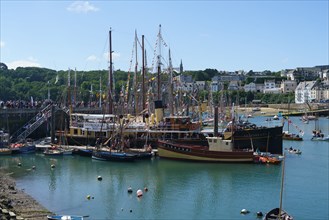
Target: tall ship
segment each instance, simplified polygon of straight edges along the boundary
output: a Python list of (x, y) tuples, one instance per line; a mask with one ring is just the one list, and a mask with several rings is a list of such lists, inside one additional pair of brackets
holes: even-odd
[[(129, 75), (128, 73), (127, 88), (122, 90), (118, 100), (114, 100), (112, 61), (111, 30), (109, 33), (110, 45), (109, 51), (110, 58), (108, 91), (107, 98), (107, 114), (90, 115), (86, 114), (70, 113), (70, 124), (66, 132), (64, 132), (69, 144), (78, 145), (89, 145), (93, 146), (98, 138), (108, 144), (118, 134), (126, 140), (128, 147), (141, 148), (149, 144), (154, 148), (158, 147), (158, 140), (173, 140), (179, 143), (195, 144), (202, 146), (208, 146), (208, 142), (205, 136), (211, 136), (211, 134), (202, 133), (202, 120), (200, 116), (196, 119), (192, 118), (190, 112), (194, 107), (199, 106), (201, 102), (192, 95), (194, 91), (185, 91), (183, 95), (177, 93), (178, 97), (174, 98), (173, 84), (173, 68), (171, 62), (170, 49), (169, 52), (169, 67), (166, 71), (166, 74), (161, 74), (162, 59), (161, 52), (157, 56), (157, 75), (146, 81), (145, 72), (147, 68), (145, 67), (144, 38), (142, 38), (142, 68), (140, 80), (138, 80), (137, 61), (136, 59), (135, 73), (133, 83), (129, 83)], [(261, 127), (245, 122), (233, 122), (234, 123), (228, 125), (225, 131), (221, 134), (224, 140), (230, 140), (233, 145), (234, 149), (251, 149), (278, 154), (282, 154), (282, 126), (274, 127)], [(158, 51), (161, 51), (160, 47), (163, 42), (160, 25), (157, 44), (159, 47)], [(130, 114), (126, 111), (128, 106), (134, 106), (134, 112)], [(121, 108), (121, 112), (115, 112), (114, 106)], [(201, 108), (198, 107), (199, 115), (201, 115)], [(165, 109), (170, 111), (164, 116)], [(135, 39), (135, 47), (139, 40)], [(128, 86), (132, 84), (132, 89)], [(185, 105), (182, 100), (186, 101)]]

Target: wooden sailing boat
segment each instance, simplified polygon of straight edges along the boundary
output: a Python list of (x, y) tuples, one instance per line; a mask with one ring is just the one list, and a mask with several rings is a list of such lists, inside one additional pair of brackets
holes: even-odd
[[(122, 133), (123, 129), (123, 124), (124, 120), (123, 115), (119, 115), (120, 125), (120, 131), (115, 134), (113, 134), (111, 138), (107, 140), (105, 146), (103, 146), (102, 140), (98, 139), (96, 145), (96, 150), (92, 152), (92, 157), (93, 159), (109, 161), (131, 161), (135, 160), (136, 156), (125, 152), (123, 150), (124, 146), (123, 135)], [(112, 93), (112, 87), (113, 83), (112, 74), (112, 57), (110, 54), (109, 80), (109, 90), (108, 94), (109, 103), (108, 110), (110, 114), (113, 112)], [(109, 53), (112, 54), (111, 31), (110, 29), (109, 34), (109, 41), (110, 49)], [(110, 149), (106, 149), (108, 144), (109, 146), (110, 144)], [(101, 129), (102, 131), (102, 128), (104, 120), (102, 120), (102, 124)]]
[(314, 124), (315, 122), (314, 127), (315, 125), (313, 132), (312, 130), (313, 135), (311, 139), (313, 141), (329, 141), (329, 135), (325, 137), (324, 134), (319, 127), (319, 122), (318, 120), (314, 120)]
[[(284, 131), (283, 134), (282, 139), (287, 140), (302, 141), (303, 139), (302, 137), (297, 134), (291, 133), (290, 132), (290, 124), (294, 123), (292, 121), (292, 120), (288, 118), (288, 131)], [(288, 114), (289, 116), (290, 105), (290, 101), (287, 103), (289, 103), (288, 106)]]
[(285, 165), (285, 156), (284, 154), (284, 158), (282, 162), (282, 169), (281, 182), (280, 199), (280, 203), (279, 208), (275, 208), (271, 210), (265, 215), (264, 220), (293, 220), (293, 217), (286, 212), (286, 211), (282, 209), (282, 203), (283, 191), (284, 183)]

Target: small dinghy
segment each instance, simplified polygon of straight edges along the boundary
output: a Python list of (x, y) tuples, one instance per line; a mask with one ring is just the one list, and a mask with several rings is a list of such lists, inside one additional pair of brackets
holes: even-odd
[(86, 216), (69, 215), (48, 215), (47, 218), (49, 220), (82, 220), (85, 218), (83, 217), (88, 217)]

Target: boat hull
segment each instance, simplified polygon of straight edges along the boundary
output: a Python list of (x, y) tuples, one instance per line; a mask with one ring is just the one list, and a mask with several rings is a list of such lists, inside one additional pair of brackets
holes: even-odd
[(278, 219), (287, 220), (293, 220), (293, 217), (291, 216), (285, 211), (281, 209), (281, 213), (280, 214), (280, 209), (278, 208), (274, 208), (265, 215), (264, 220), (280, 220)]
[(110, 161), (114, 161), (131, 162), (135, 160), (136, 158), (136, 156), (131, 154), (125, 153), (121, 153), (106, 151), (94, 151), (92, 154), (92, 158), (97, 160)]
[(16, 148), (12, 148), (12, 154), (24, 154), (35, 153), (36, 149), (36, 146), (34, 145), (25, 145), (27, 146), (23, 146)]
[(208, 151), (208, 147), (192, 145), (185, 145), (171, 142), (167, 141), (162, 141), (158, 140), (158, 155), (163, 158), (178, 160), (194, 161), (203, 162), (212, 162), (216, 163), (221, 162), (253, 162), (253, 152), (249, 151), (234, 151), (230, 152), (220, 151)]
[(83, 216), (79, 216), (67, 215), (51, 215), (53, 216), (48, 215), (47, 218), (49, 220), (83, 220), (84, 218)]

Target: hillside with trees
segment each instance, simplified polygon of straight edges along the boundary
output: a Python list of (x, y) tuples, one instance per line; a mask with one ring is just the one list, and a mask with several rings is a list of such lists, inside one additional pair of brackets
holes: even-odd
[[(32, 96), (35, 101), (42, 101), (48, 99), (48, 90), (50, 95), (50, 99), (56, 102), (61, 102), (66, 99), (68, 91), (68, 74), (69, 70), (65, 70), (58, 71), (46, 68), (32, 67), (19, 67), (15, 70), (6, 68), (8, 67), (3, 63), (0, 64), (0, 100), (4, 101), (13, 100), (30, 100)], [(70, 89), (72, 93), (76, 90), (77, 101), (83, 101), (86, 103), (92, 100), (97, 100), (101, 94), (104, 99), (107, 94), (108, 70), (78, 71), (70, 70)], [(215, 103), (218, 103), (221, 97), (239, 104), (250, 103), (253, 99), (261, 100), (265, 103), (286, 103), (290, 100), (294, 100), (294, 94), (268, 94), (239, 91), (232, 91), (224, 90), (222, 96), (220, 91), (213, 93), (213, 99)], [(129, 88), (132, 88), (132, 81), (134, 74), (119, 70), (115, 70), (114, 75), (115, 94), (120, 94), (120, 91), (125, 90), (127, 85), (128, 75), (130, 75)], [(207, 69), (196, 71), (185, 71), (183, 75), (191, 75), (194, 81), (206, 81), (209, 85), (212, 77), (223, 74), (215, 69)], [(202, 91), (198, 91), (198, 94), (195, 94), (199, 100), (208, 100), (209, 93), (209, 89)], [(277, 73), (268, 72), (268, 77), (277, 81), (283, 80)], [(256, 81), (250, 71), (246, 75), (246, 80), (242, 84)], [(257, 78), (257, 83), (262, 83), (267, 77), (261, 78)], [(149, 73), (146, 78), (150, 79), (155, 76)], [(74, 84), (75, 79), (76, 74), (76, 89)], [(137, 77), (141, 78), (141, 73)]]

